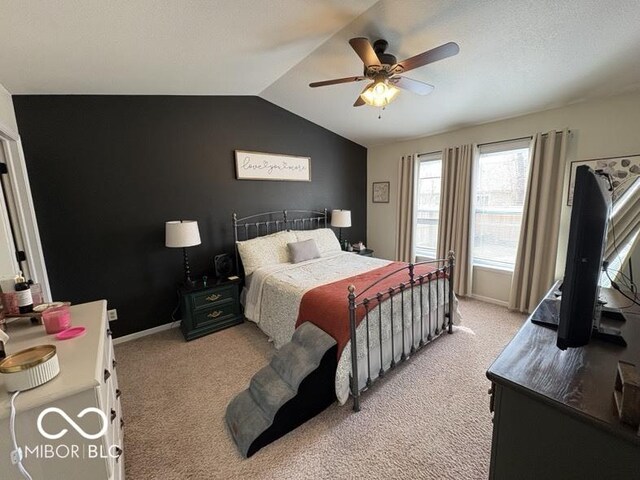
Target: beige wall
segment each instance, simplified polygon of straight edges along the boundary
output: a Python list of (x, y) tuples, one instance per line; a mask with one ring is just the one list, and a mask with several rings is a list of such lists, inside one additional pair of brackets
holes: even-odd
[(17, 132), (17, 124), (11, 96), (7, 90), (0, 83), (0, 125), (7, 127), (14, 132)]
[[(405, 154), (433, 152), (451, 146), (467, 143), (484, 143), (512, 139), (566, 127), (572, 131), (567, 153), (567, 161), (640, 153), (640, 92), (600, 100), (581, 103), (565, 107), (485, 124), (427, 137), (368, 148), (368, 188), (367, 231), (368, 246), (376, 251), (376, 256), (392, 259), (395, 251), (395, 233), (397, 218), (398, 172), (397, 167), (398, 159)], [(504, 302), (508, 299), (509, 290), (504, 288), (510, 281), (510, 275), (505, 276), (504, 272), (496, 273), (474, 271), (473, 291), (475, 295)], [(391, 181), (390, 204), (371, 204), (371, 184), (376, 181)], [(560, 258), (566, 247), (569, 209), (565, 206), (562, 213), (561, 249)], [(567, 188), (568, 178), (565, 178), (565, 193)], [(424, 112), (428, 115), (435, 112)]]

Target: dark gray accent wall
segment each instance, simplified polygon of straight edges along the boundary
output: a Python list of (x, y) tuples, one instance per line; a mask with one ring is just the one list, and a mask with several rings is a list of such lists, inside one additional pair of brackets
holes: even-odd
[[(13, 96), (53, 298), (77, 303), (106, 298), (110, 307), (118, 309), (119, 320), (110, 324), (116, 337), (171, 322), (170, 314), (176, 304), (176, 285), (183, 275), (181, 250), (164, 247), (164, 221), (179, 219), (198, 220), (203, 244), (189, 249), (192, 270), (197, 274), (212, 270), (213, 255), (234, 250), (230, 214), (247, 215), (267, 210), (341, 208), (352, 209), (353, 227), (344, 231), (346, 239), (366, 241), (366, 149), (258, 97), (90, 96)], [(311, 156), (312, 182), (239, 181), (235, 179), (234, 149)]]

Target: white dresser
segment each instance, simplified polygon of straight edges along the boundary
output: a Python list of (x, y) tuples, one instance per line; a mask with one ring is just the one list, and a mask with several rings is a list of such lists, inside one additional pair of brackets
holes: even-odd
[[(71, 306), (72, 325), (87, 327), (84, 336), (58, 342), (53, 335), (47, 335), (41, 325), (32, 326), (28, 320), (10, 323), (8, 333), (11, 339), (6, 348), (8, 354), (40, 344), (56, 345), (61, 373), (50, 382), (31, 390), (20, 393), (16, 400), (16, 425), (17, 441), (25, 456), (23, 464), (34, 480), (65, 479), (117, 480), (124, 479), (123, 424), (113, 346), (106, 316), (106, 300)], [(10, 397), (0, 373), (0, 477), (4, 480), (23, 479), (17, 468), (11, 464), (10, 453), (13, 449), (9, 429)], [(42, 418), (40, 430), (38, 426), (38, 416), (49, 407), (58, 408), (67, 415), (67, 419), (57, 411), (48, 411)], [(103, 429), (104, 422), (108, 423), (106, 434), (94, 439), (88, 439), (84, 436), (94, 436)], [(91, 410), (78, 419), (79, 414), (88, 407), (99, 408), (105, 415)], [(59, 436), (64, 430), (68, 430), (59, 439), (49, 439), (42, 435), (43, 430), (48, 436)]]

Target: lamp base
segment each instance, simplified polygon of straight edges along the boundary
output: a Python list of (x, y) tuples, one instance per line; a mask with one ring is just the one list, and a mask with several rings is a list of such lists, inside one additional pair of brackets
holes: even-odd
[(183, 259), (184, 263), (185, 279), (184, 284), (188, 287), (193, 287), (195, 283), (193, 281), (190, 277), (191, 271), (190, 273), (190, 268), (189, 264), (187, 251), (186, 248), (183, 248)]
[(342, 228), (339, 228), (339, 243), (343, 251), (347, 251), (347, 247), (348, 243), (347, 240), (343, 240), (342, 235)]

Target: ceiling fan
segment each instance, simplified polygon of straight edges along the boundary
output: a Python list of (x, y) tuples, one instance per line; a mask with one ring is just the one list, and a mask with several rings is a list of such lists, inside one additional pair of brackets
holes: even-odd
[(398, 88), (410, 91), (419, 95), (428, 95), (435, 87), (426, 83), (401, 76), (400, 74), (455, 55), (459, 53), (459, 46), (454, 42), (447, 43), (404, 60), (398, 62), (395, 56), (386, 52), (388, 42), (382, 39), (375, 41), (372, 46), (367, 38), (360, 37), (350, 39), (349, 43), (364, 64), (364, 75), (356, 76), (310, 83), (311, 88), (367, 80), (373, 80), (362, 92), (355, 102), (353, 106), (357, 107), (366, 104), (374, 106), (383, 107), (395, 99), (399, 92)]

